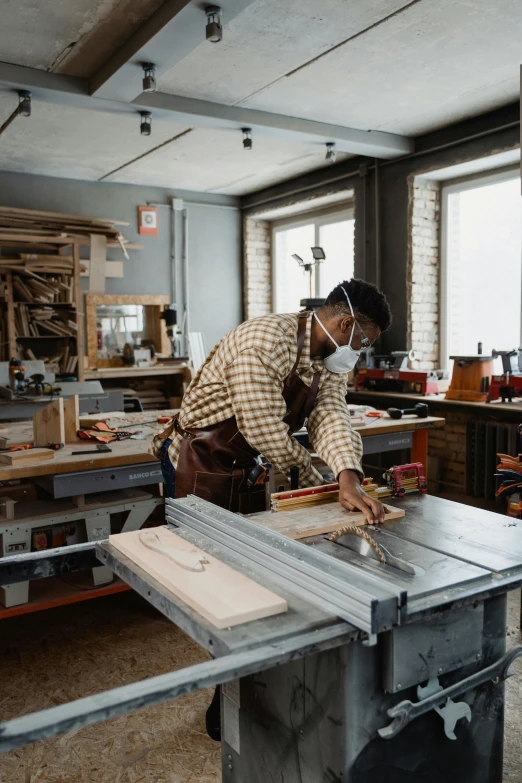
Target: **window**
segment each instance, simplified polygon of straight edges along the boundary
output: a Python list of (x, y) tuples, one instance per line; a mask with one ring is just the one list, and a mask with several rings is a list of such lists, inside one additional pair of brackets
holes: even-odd
[(324, 212), (309, 216), (278, 221), (273, 224), (273, 308), (275, 313), (295, 312), (301, 309), (300, 300), (310, 297), (310, 275), (303, 270), (292, 256), (297, 253), (305, 262), (312, 261), (311, 246), (321, 246), (325, 250), (326, 260), (316, 266), (312, 276), (312, 297), (326, 297), (338, 283), (353, 276), (354, 268), (354, 216), (352, 207), (329, 214)]
[(443, 367), (448, 367), (450, 355), (476, 355), (479, 341), (483, 344), (483, 354), (490, 354), (493, 349), (506, 350), (519, 347), (521, 338), (521, 301), (522, 297), (521, 250), (522, 221), (521, 216), (521, 190), (519, 170), (509, 170), (447, 185), (442, 189), (441, 320), (441, 361)]

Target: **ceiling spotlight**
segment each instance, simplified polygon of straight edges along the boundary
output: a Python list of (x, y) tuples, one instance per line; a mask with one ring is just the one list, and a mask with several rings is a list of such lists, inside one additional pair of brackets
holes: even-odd
[(325, 159), (331, 163), (335, 163), (336, 159), (335, 143), (328, 142), (327, 144), (326, 142), (326, 148), (327, 150)]
[(157, 90), (156, 77), (156, 66), (152, 63), (143, 63), (142, 65), (144, 74), (142, 84), (142, 88), (144, 92), (154, 92)]
[(19, 90), (18, 92), (19, 100), (18, 113), (20, 116), (27, 117), (31, 116), (31, 92), (24, 90)]
[(221, 7), (214, 5), (205, 7), (205, 11), (207, 19), (206, 32), (206, 39), (212, 43), (216, 43), (221, 41), (223, 37), (223, 30), (221, 22)]
[(243, 148), (246, 150), (251, 150), (253, 146), (252, 133), (252, 128), (242, 128), (243, 138)]
[(140, 114), (141, 118), (140, 127), (140, 132), (142, 136), (147, 136), (151, 135), (151, 124), (152, 116), (151, 112), (147, 111), (141, 111)]

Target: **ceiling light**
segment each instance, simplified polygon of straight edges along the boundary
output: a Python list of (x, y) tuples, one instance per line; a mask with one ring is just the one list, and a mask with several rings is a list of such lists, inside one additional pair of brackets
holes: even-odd
[(19, 100), (18, 113), (20, 116), (27, 117), (31, 116), (31, 92), (24, 90), (19, 90), (18, 92)]
[(331, 163), (335, 163), (336, 159), (335, 143), (328, 142), (327, 144), (326, 142), (326, 148), (327, 150), (325, 159)]
[(141, 135), (147, 136), (151, 135), (151, 124), (152, 116), (151, 112), (147, 111), (141, 111), (140, 114), (141, 118), (140, 127), (140, 131)]
[(144, 74), (143, 78), (142, 85), (143, 92), (154, 92), (157, 90), (156, 77), (156, 66), (152, 63), (144, 63), (142, 64)]
[(243, 138), (243, 148), (246, 150), (251, 150), (253, 146), (252, 133), (252, 128), (242, 128)]
[(213, 43), (220, 42), (223, 37), (223, 30), (221, 22), (221, 7), (213, 5), (205, 8), (205, 12), (207, 17), (206, 34), (206, 39)]

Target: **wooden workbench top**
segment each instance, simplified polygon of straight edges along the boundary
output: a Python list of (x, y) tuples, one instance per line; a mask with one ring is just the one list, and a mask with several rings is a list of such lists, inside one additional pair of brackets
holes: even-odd
[(503, 403), (499, 401), (494, 401), (490, 403), (461, 400), (446, 400), (444, 394), (436, 395), (425, 395), (390, 391), (386, 392), (362, 389), (362, 390), (349, 389), (347, 397), (350, 404), (361, 404), (365, 401), (378, 407), (391, 406), (390, 401), (404, 401), (402, 407), (410, 407), (411, 403), (421, 402), (446, 408), (480, 410), (493, 414), (507, 412), (522, 415), (522, 402)]
[(429, 416), (425, 418), (420, 418), (416, 416), (409, 416), (398, 419), (392, 419), (386, 413), (384, 418), (366, 418), (367, 423), (363, 427), (353, 427), (362, 437), (381, 434), (387, 434), (430, 428), (439, 428), (444, 426), (445, 419), (441, 417)]
[[(114, 467), (155, 461), (154, 457), (148, 453), (150, 442), (154, 434), (164, 426), (155, 424), (156, 415), (173, 415), (175, 411), (154, 411), (141, 413), (119, 414), (111, 424), (120, 429), (131, 429), (136, 432), (140, 431), (148, 437), (140, 440), (129, 439), (108, 444), (112, 451), (107, 453), (72, 456), (72, 452), (83, 450), (90, 451), (96, 448), (96, 442), (83, 440), (76, 443), (66, 444), (64, 448), (56, 452), (53, 459), (19, 466), (0, 466), (0, 481), (4, 481), (65, 473)], [(416, 417), (408, 417), (398, 420), (388, 418), (368, 419), (368, 425), (356, 429), (362, 437), (388, 433), (409, 431), (444, 426), (444, 418), (430, 416), (423, 419)], [(8, 424), (8, 443), (31, 442), (33, 438), (31, 422)]]
[[(17, 466), (0, 465), (0, 481), (3, 481), (72, 472), (107, 468), (155, 461), (154, 457), (147, 452), (154, 433), (164, 426), (156, 424), (156, 417), (160, 415), (172, 415), (174, 411), (154, 411), (150, 412), (125, 414), (123, 418), (114, 419), (114, 424), (121, 429), (131, 429), (135, 432), (140, 431), (148, 436), (142, 440), (129, 439), (108, 444), (112, 451), (107, 453), (72, 456), (72, 452), (83, 450), (89, 451), (96, 448), (96, 442), (82, 440), (75, 443), (66, 444), (64, 448), (54, 453), (54, 459)], [(8, 424), (8, 443), (32, 442), (33, 437), (32, 422)]]

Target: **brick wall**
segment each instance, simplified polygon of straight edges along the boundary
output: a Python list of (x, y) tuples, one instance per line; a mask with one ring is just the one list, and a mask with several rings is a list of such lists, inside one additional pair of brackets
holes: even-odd
[(444, 416), (445, 420), (444, 428), (429, 431), (428, 444), (428, 456), (439, 459), (439, 472), (440, 490), (448, 492), (465, 493), (466, 443), (466, 423), (472, 415), (446, 411), (435, 414)]
[(272, 292), (271, 227), (268, 221), (247, 217), (244, 221), (244, 308), (246, 320), (272, 312)]
[(440, 183), (416, 177), (411, 181), (410, 218), (410, 235), (408, 287), (408, 345), (420, 354), (416, 367), (427, 370), (439, 368), (439, 275), (440, 253), (439, 247), (440, 235)]

